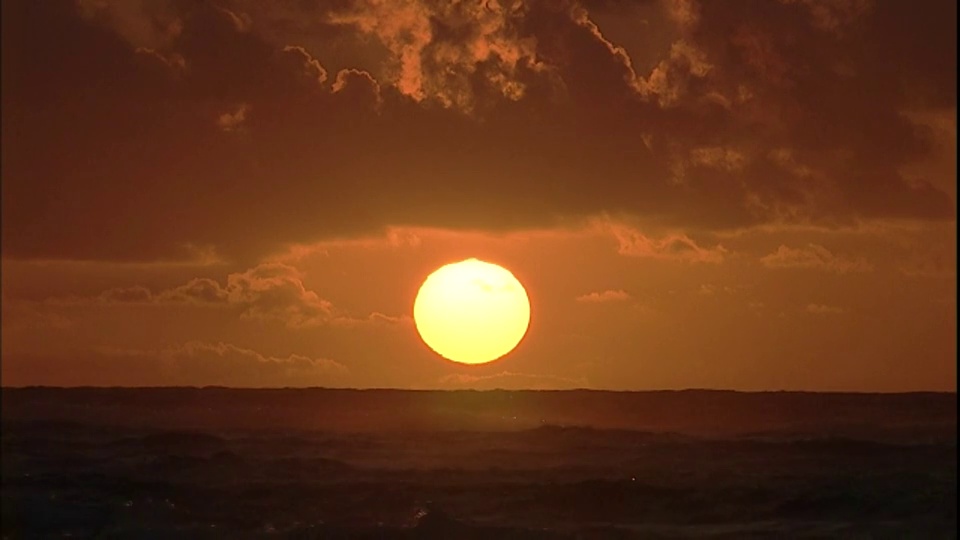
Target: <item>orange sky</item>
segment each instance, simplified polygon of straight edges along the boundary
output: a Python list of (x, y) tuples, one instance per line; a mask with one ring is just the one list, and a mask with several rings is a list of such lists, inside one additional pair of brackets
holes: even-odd
[[(321, 2), (64, 0), (45, 2), (19, 0), (2, 3), (2, 381), (4, 385), (184, 385), (448, 388), (698, 388), (885, 391), (956, 390), (956, 3), (938, 0), (919, 10), (898, 2), (737, 0), (732, 2), (586, 0), (446, 3), (422, 0)], [(441, 360), (420, 341), (410, 319), (414, 295), (425, 276), (442, 264), (470, 257), (503, 264), (525, 284), (532, 304), (531, 330), (515, 352), (486, 366), (462, 366)]]

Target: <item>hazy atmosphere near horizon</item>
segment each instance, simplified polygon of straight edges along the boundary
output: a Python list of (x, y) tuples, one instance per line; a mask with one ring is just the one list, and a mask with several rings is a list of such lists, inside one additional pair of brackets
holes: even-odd
[[(2, 1), (2, 382), (3, 386), (185, 386), (455, 389), (716, 389), (887, 392), (956, 390), (957, 325), (956, 242), (956, 3), (853, 0), (638, 0), (332, 1), (6, 0)], [(474, 258), (503, 267), (466, 263), (428, 290), (425, 279), (443, 265)]]

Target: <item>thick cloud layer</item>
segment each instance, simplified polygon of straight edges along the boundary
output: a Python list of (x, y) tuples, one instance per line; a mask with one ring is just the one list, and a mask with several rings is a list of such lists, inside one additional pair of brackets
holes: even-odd
[[(211, 247), (228, 258), (255, 259), (295, 242), (368, 233), (392, 225), (516, 229), (606, 213), (631, 216), (679, 228), (712, 230), (782, 222), (846, 223), (863, 218), (954, 219), (956, 203), (939, 188), (944, 179), (904, 177), (903, 169), (928, 157), (933, 145), (930, 129), (912, 120), (918, 114), (951, 114), (956, 109), (956, 3), (936, 0), (919, 9), (900, 2), (793, 0), (738, 0), (734, 2), (463, 2), (344, 0), (326, 2), (32, 1), (3, 2), (3, 257), (8, 258), (143, 260), (186, 258)], [(613, 40), (598, 21), (617, 16), (639, 35), (652, 23), (640, 14), (658, 13), (669, 31), (653, 32), (641, 54)], [(649, 70), (633, 57), (655, 58)]]

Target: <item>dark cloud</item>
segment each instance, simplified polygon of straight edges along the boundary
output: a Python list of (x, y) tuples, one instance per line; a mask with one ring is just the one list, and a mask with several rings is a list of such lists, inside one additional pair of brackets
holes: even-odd
[(930, 155), (930, 131), (909, 118), (915, 111), (956, 106), (955, 3), (937, 0), (920, 9), (902, 3), (744, 0), (720, 3), (676, 2), (664, 5), (676, 38), (650, 72), (638, 71), (627, 51), (606, 36), (592, 15), (624, 9), (619, 2), (392, 3), (353, 1), (315, 3), (74, 2), (3, 2), (3, 257), (20, 258), (138, 260), (177, 259), (211, 247), (227, 258), (253, 261), (290, 243), (367, 233), (394, 224), (510, 229), (548, 225), (562, 218), (620, 212), (682, 229), (719, 229), (785, 221), (836, 223), (865, 218), (953, 219), (954, 202), (924, 178), (903, 179), (901, 169)]

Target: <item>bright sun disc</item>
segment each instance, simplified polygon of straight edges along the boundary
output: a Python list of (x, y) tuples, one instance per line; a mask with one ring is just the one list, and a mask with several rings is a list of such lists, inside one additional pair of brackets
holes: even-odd
[(530, 305), (525, 289), (512, 273), (500, 266), (475, 259), (468, 259), (441, 267), (428, 276), (421, 287), (414, 303), (414, 320), (422, 340), (433, 350), (446, 359), (467, 364), (479, 364), (496, 360), (513, 350), (525, 336), (530, 320)]

